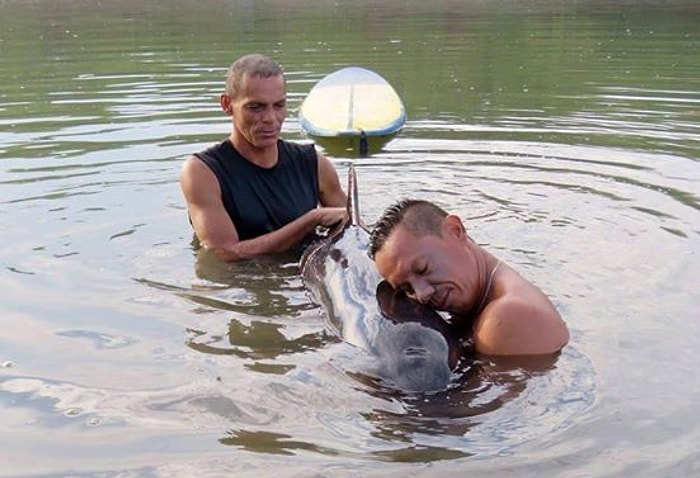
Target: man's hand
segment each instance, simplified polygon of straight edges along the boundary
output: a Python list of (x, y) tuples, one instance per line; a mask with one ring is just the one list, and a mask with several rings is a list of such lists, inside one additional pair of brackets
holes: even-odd
[(345, 207), (320, 207), (315, 210), (317, 225), (328, 227), (331, 227), (337, 225), (341, 225), (347, 222), (349, 218)]

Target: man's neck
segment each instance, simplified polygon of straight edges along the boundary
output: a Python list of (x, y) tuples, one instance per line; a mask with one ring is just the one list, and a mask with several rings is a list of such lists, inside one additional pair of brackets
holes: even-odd
[(266, 169), (271, 168), (277, 164), (278, 158), (278, 150), (277, 143), (264, 147), (256, 147), (243, 139), (242, 140), (231, 135), (229, 139), (232, 144), (239, 154), (241, 154), (245, 159), (258, 166)]
[(493, 281), (501, 261), (480, 247), (469, 237), (470, 241), (467, 245), (474, 255), (477, 263), (477, 268), (480, 272), (478, 293), (470, 310), (452, 313), (452, 321), (458, 328), (463, 337), (470, 337), (473, 331), (473, 327), (484, 308), (489, 304), (488, 300), (493, 288)]

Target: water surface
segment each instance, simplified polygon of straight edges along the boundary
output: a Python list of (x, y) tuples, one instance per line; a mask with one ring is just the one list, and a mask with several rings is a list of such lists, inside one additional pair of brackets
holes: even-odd
[[(403, 2), (220, 1), (128, 2), (46, 1), (0, 1), (0, 215), (4, 240), (0, 250), (0, 451), (0, 476), (398, 476), (439, 476), (465, 472), (485, 476), (691, 476), (700, 472), (700, 422), (695, 411), (700, 389), (694, 375), (700, 364), (700, 326), (697, 321), (700, 241), (700, 11), (694, 2)], [(472, 236), (547, 292), (569, 324), (573, 339), (558, 358), (541, 361), (484, 360), (463, 366), (451, 389), (432, 396), (405, 396), (381, 389), (365, 374), (367, 357), (325, 332), (322, 310), (311, 302), (301, 283), (295, 256), (228, 265), (195, 250), (177, 180), (183, 158), (228, 135), (229, 122), (217, 107), (225, 70), (233, 59), (253, 50), (279, 59), (286, 70), (290, 97), (285, 139), (308, 142), (295, 119), (299, 104), (315, 81), (337, 68), (355, 64), (376, 70), (392, 83), (405, 101), (409, 120), (402, 133), (369, 159), (339, 152), (333, 159), (342, 178), (352, 160), (358, 169), (362, 214), (369, 224), (394, 200), (404, 196), (430, 199), (463, 217)]]

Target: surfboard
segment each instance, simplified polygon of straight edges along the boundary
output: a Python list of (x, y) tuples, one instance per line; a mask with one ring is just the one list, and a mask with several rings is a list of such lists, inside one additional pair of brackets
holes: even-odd
[(406, 121), (406, 112), (402, 101), (395, 89), (379, 74), (369, 69), (355, 66), (340, 69), (325, 76), (314, 85), (300, 106), (299, 121), (302, 128), (308, 135), (318, 138), (333, 138), (346, 137), (359, 138), (363, 136), (368, 138), (379, 137), (390, 138), (401, 130)]

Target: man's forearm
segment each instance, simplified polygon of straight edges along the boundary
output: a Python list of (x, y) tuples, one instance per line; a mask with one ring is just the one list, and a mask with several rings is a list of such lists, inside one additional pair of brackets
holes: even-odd
[(227, 261), (235, 261), (253, 258), (260, 255), (287, 252), (303, 240), (307, 235), (313, 231), (317, 223), (314, 209), (279, 229), (251, 239), (232, 241), (219, 246), (205, 244), (205, 248), (213, 251), (220, 260)]

